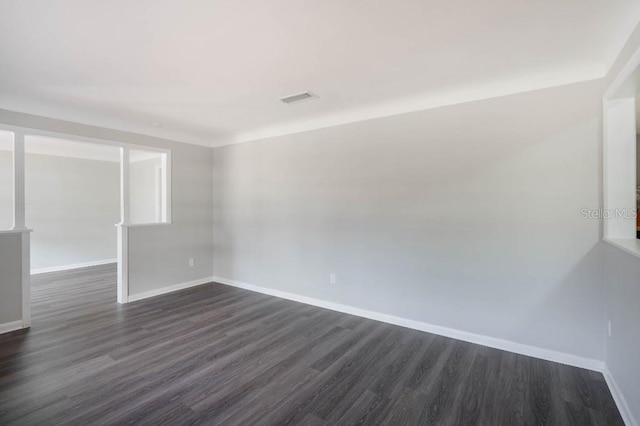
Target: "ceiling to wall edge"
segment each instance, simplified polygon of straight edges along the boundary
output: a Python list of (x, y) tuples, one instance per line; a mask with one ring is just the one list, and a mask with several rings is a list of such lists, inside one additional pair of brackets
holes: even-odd
[(272, 127), (252, 132), (242, 133), (233, 138), (217, 140), (212, 142), (210, 146), (214, 148), (284, 136), (371, 120), (456, 105), (497, 98), (539, 90), (548, 89), (603, 79), (604, 75), (600, 73), (595, 73), (583, 78), (558, 81), (548, 85), (531, 85), (527, 87), (514, 88), (508, 83), (503, 83), (490, 90), (487, 86), (475, 89), (469, 88), (447, 93), (440, 96), (429, 96), (407, 100), (383, 103), (373, 106), (320, 117), (312, 120), (302, 121)]
[[(167, 135), (162, 132), (152, 133), (135, 126), (105, 121), (101, 119), (76, 121), (69, 117), (39, 116), (38, 117), (97, 127), (161, 139), (173, 142), (213, 148), (289, 135), (397, 115), (484, 100), (585, 82), (605, 78), (601, 71), (593, 69), (579, 76), (571, 75), (559, 76), (555, 79), (542, 81), (534, 77), (515, 79), (511, 81), (502, 81), (475, 87), (465, 87), (452, 91), (399, 100), (394, 100), (323, 116), (308, 120), (286, 123), (239, 134), (233, 137), (212, 139), (190, 137), (186, 134), (180, 135)], [(25, 111), (9, 111), (22, 114), (30, 114)]]

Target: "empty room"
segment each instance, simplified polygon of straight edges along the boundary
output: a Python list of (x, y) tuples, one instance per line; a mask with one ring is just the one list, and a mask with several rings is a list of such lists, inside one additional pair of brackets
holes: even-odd
[(640, 426), (640, 79), (640, 3), (635, 0), (580, 1), (290, 0), (114, 0), (0, 0), (0, 425), (617, 425)]

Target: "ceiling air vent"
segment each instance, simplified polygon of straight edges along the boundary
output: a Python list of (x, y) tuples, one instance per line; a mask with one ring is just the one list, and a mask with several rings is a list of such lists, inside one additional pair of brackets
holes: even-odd
[(304, 101), (316, 98), (318, 96), (310, 92), (301, 92), (303, 93), (299, 93), (287, 96), (280, 99), (283, 103), (290, 104)]

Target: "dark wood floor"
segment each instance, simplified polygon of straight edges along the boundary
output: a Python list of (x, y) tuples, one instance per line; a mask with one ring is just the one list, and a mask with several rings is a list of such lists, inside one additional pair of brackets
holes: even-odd
[(277, 425), (369, 424), (498, 425), (543, 424), (558, 425), (623, 424), (601, 374), (445, 338), (220, 285), (211, 284), (122, 306), (116, 304), (114, 265), (74, 271), (33, 276), (33, 329), (0, 336), (0, 425), (184, 424)]

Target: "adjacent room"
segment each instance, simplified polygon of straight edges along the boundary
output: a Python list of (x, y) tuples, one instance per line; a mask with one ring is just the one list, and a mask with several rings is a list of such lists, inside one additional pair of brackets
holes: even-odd
[(0, 381), (0, 425), (8, 425), (556, 425), (640, 425), (640, 147), (640, 3), (634, 0), (517, 2), (340, 0), (152, 1), (0, 0)]
[(67, 270), (116, 262), (116, 234), (115, 225), (119, 222), (120, 204), (120, 153), (117, 147), (32, 136), (26, 136), (25, 141), (25, 209), (26, 221), (34, 231), (31, 235), (31, 273), (37, 275), (49, 272)]

